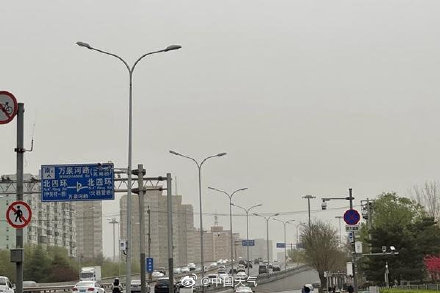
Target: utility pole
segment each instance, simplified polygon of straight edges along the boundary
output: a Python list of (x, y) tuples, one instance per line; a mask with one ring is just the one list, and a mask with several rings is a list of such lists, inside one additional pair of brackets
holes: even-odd
[(311, 216), (310, 203), (310, 199), (317, 198), (314, 196), (310, 195), (306, 195), (302, 197), (308, 200), (308, 224), (310, 228), (311, 222)]

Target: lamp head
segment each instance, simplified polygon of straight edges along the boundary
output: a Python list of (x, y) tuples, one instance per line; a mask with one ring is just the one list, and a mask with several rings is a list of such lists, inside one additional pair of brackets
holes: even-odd
[(172, 150), (169, 150), (169, 154), (170, 153), (174, 155), (180, 155), (180, 154)]
[(84, 47), (88, 49), (92, 49), (92, 48), (89, 44), (84, 42), (79, 41), (75, 43), (77, 44), (77, 45), (81, 47)]
[(177, 50), (181, 48), (181, 46), (179, 45), (171, 45), (169, 46), (163, 50), (165, 52), (173, 50)]
[(220, 153), (216, 155), (216, 156), (220, 157), (225, 155), (228, 153), (224, 152), (222, 153)]

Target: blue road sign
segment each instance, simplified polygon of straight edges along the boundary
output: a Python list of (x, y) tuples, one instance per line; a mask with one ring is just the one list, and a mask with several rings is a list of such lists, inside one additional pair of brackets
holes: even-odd
[(242, 246), (255, 246), (255, 240), (242, 240)]
[(361, 219), (360, 215), (358, 211), (354, 209), (348, 209), (350, 210), (346, 210), (346, 211), (344, 214), (344, 220), (347, 225), (356, 225), (360, 220)]
[(102, 164), (82, 164), (60, 165), (41, 165), (41, 199), (43, 202), (58, 201), (82, 201), (105, 200), (110, 200), (114, 199), (114, 168), (112, 163), (106, 163)]
[(285, 243), (276, 243), (276, 248), (285, 248), (286, 247)]
[(153, 258), (147, 257), (146, 260), (146, 272), (148, 273), (152, 273), (154, 269), (153, 260)]

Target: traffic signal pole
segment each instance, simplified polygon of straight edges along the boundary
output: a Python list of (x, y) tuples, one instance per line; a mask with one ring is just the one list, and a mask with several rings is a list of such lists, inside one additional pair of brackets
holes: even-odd
[[(356, 235), (355, 231), (353, 231), (353, 235), (352, 254), (352, 263), (353, 279), (353, 283), (354, 293), (357, 293), (358, 291), (357, 285), (356, 270), (357, 265), (356, 264), (356, 253), (355, 249), (356, 245), (355, 246), (356, 240)], [(353, 199), (354, 199), (352, 195), (352, 188), (349, 188), (349, 196), (348, 198), (350, 202), (350, 210), (354, 209), (353, 208)]]

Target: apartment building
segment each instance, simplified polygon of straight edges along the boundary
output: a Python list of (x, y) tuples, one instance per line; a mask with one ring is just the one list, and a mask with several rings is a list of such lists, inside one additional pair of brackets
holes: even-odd
[[(156, 188), (147, 190), (143, 197), (144, 207), (144, 211), (140, 211), (139, 206), (139, 195), (132, 195), (132, 210), (131, 214), (132, 242), (132, 256), (134, 260), (140, 261), (140, 239), (141, 234), (140, 227), (140, 213), (143, 213), (145, 249), (146, 256), (153, 257), (157, 267), (164, 267), (168, 266), (168, 231), (167, 196)], [(172, 195), (172, 202), (173, 232), (173, 258), (176, 266), (181, 266), (186, 264), (191, 261), (188, 257), (188, 251), (192, 245), (189, 235), (193, 229), (193, 210), (191, 205), (182, 204), (182, 195)], [(120, 219), (121, 239), (127, 239), (127, 221), (126, 194), (120, 198)], [(149, 247), (148, 235), (150, 234), (151, 244)]]
[(73, 203), (74, 214), (76, 225), (76, 235), (77, 253), (78, 261), (82, 262), (83, 261), (95, 258), (103, 254), (102, 219), (102, 201), (77, 201)]
[[(66, 248), (70, 256), (76, 256), (76, 235), (74, 211), (71, 203), (67, 202), (41, 202), (40, 197), (40, 190), (39, 177), (31, 174), (24, 174), (24, 193), (23, 200), (28, 203), (32, 211), (32, 219), (28, 226), (23, 229), (23, 243), (38, 244), (45, 246), (62, 246)], [(16, 201), (16, 175), (2, 175), (0, 179), (0, 214), (5, 215), (10, 204)], [(16, 247), (15, 229), (8, 224), (5, 219), (0, 222), (0, 249), (10, 249)]]

